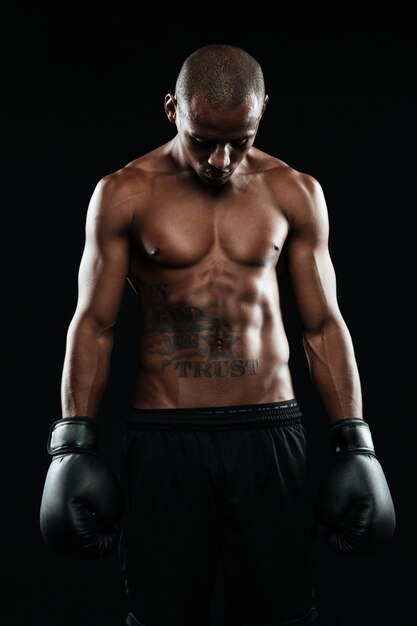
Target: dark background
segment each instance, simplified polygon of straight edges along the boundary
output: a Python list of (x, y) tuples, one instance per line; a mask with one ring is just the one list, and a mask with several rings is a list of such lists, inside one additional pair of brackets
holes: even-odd
[[(255, 144), (300, 170), (309, 172), (321, 182), (327, 199), (330, 223), (330, 248), (337, 274), (340, 306), (352, 334), (362, 379), (365, 414), (396, 505), (397, 529), (391, 545), (378, 556), (350, 560), (330, 555), (319, 534), (316, 593), (323, 625), (401, 626), (412, 623), (417, 579), (413, 513), (416, 474), (415, 321), (415, 245), (416, 99), (413, 93), (416, 47), (415, 36), (385, 30), (371, 33), (334, 30), (330, 33), (268, 30), (250, 31), (246, 28), (201, 30), (175, 25), (165, 29), (104, 8), (93, 17), (72, 13), (63, 6), (59, 17), (41, 9), (14, 8), (3, 23), (7, 49), (3, 52), (2, 211), (4, 379), (3, 452), (4, 497), (2, 543), (3, 624), (57, 626), (122, 625), (127, 608), (115, 553), (93, 563), (63, 558), (51, 553), (41, 541), (38, 518), (43, 483), (50, 460), (46, 452), (46, 441), (51, 421), (60, 417), (60, 381), (67, 328), (76, 304), (78, 266), (84, 242), (84, 222), (88, 201), (99, 178), (172, 137), (175, 129), (164, 117), (163, 96), (174, 89), (176, 75), (185, 56), (205, 43), (221, 42), (239, 45), (251, 52), (263, 65), (270, 100)], [(103, 454), (117, 472), (124, 413), (128, 405), (134, 365), (136, 300), (127, 288), (116, 333), (111, 375), (101, 413)], [(285, 317), (292, 350), (292, 366), (297, 395), (303, 406), (317, 483), (328, 461), (327, 422), (309, 378), (297, 315), (289, 290), (286, 294)], [(219, 569), (213, 601), (213, 626), (221, 626), (222, 580)]]

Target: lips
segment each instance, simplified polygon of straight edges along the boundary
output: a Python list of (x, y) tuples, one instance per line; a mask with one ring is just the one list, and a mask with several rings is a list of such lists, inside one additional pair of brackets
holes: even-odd
[(205, 176), (213, 180), (222, 180), (229, 176), (231, 172), (227, 171), (227, 172), (211, 170), (205, 170)]

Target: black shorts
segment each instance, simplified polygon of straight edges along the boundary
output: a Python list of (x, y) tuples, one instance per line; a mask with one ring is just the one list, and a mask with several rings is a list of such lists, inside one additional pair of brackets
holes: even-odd
[(295, 399), (283, 402), (195, 409), (130, 410), (127, 420), (120, 477), (123, 486), (126, 506), (119, 548), (120, 565), (129, 604), (127, 626), (208, 626), (218, 558), (223, 565), (225, 626), (272, 626), (311, 623), (317, 615), (314, 603), (313, 579), (314, 574), (315, 529), (306, 455), (306, 440), (300, 407)]

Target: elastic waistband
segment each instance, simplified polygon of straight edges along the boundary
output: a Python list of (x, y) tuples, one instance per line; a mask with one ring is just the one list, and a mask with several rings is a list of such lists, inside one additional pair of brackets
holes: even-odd
[(209, 407), (154, 409), (129, 409), (126, 424), (128, 428), (137, 429), (172, 429), (176, 430), (180, 428), (189, 429), (219, 429), (223, 430), (227, 429), (268, 426), (272, 425), (283, 426), (300, 422), (302, 417), (302, 413), (297, 400), (291, 400), (269, 403), (236, 405)]

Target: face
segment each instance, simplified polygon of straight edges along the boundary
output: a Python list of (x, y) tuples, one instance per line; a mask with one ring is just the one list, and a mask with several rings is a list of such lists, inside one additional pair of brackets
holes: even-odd
[(180, 146), (181, 155), (189, 166), (196, 172), (202, 181), (211, 186), (220, 186), (229, 180), (250, 149), (253, 144), (266, 103), (259, 103), (255, 96), (251, 96), (241, 107), (228, 111), (218, 111), (210, 107), (205, 98), (199, 95), (195, 96), (190, 103), (178, 105), (174, 96), (168, 94), (165, 101), (165, 108), (169, 120), (176, 124), (178, 133), (177, 139)]

